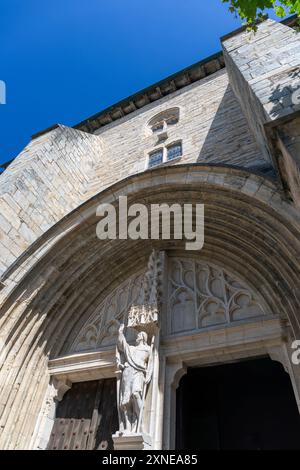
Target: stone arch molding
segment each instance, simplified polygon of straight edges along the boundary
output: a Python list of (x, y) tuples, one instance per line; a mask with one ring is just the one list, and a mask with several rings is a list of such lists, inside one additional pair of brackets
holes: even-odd
[[(110, 203), (115, 204), (119, 195), (130, 197), (130, 202), (140, 202), (142, 198), (146, 204), (164, 202), (196, 203), (202, 201), (206, 208), (206, 226), (205, 243), (201, 253), (201, 259), (213, 262), (246, 281), (268, 306), (270, 312), (287, 319), (290, 323), (293, 338), (298, 337), (300, 330), (299, 308), (300, 296), (298, 291), (300, 243), (299, 233), (300, 223), (299, 213), (271, 181), (246, 171), (223, 166), (215, 166), (182, 164), (157, 168), (125, 179), (97, 194), (56, 223), (28, 246), (23, 244), (22, 255), (12, 254), (7, 261), (7, 267), (0, 281), (0, 344), (2, 348), (0, 379), (2, 406), (0, 420), (0, 448), (28, 448), (49, 383), (49, 358), (57, 358), (67, 353), (88, 317), (99, 312), (98, 307), (116, 285), (145, 268), (151, 246), (159, 250), (180, 250), (184, 248), (181, 242), (159, 240), (150, 245), (148, 240), (131, 241), (121, 240), (99, 242), (95, 236), (95, 228), (98, 220), (95, 214), (98, 203)], [(4, 236), (1, 242), (9, 248), (9, 243)], [(164, 311), (162, 318), (167, 319)]]
[[(201, 330), (207, 327), (230, 324), (240, 320), (252, 319), (265, 316), (268, 312), (267, 308), (252, 290), (246, 284), (216, 265), (202, 261), (199, 256), (186, 258), (182, 257), (170, 257), (167, 270), (164, 275), (167, 276), (167, 294), (166, 299), (168, 323), (167, 330), (162, 333), (171, 334), (197, 330)], [(95, 313), (87, 320), (71, 345), (70, 352), (82, 352), (115, 345), (118, 328), (119, 324), (127, 321), (127, 316), (131, 305), (141, 302), (144, 271), (132, 276), (109, 294), (103, 301)]]

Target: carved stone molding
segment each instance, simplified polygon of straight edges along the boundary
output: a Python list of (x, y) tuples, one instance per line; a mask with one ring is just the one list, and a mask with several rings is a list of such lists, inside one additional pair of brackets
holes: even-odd
[(294, 365), (291, 360), (292, 354), (291, 344), (283, 341), (281, 345), (276, 347), (272, 347), (268, 348), (268, 353), (271, 359), (280, 363), (281, 363), (285, 371), (289, 374), (294, 392), (298, 408), (300, 413), (300, 371), (299, 366)]
[(274, 361), (281, 363), (285, 371), (285, 372), (289, 374), (290, 372), (289, 366), (287, 358), (285, 354), (282, 346), (279, 347), (277, 346), (278, 347), (268, 348), (268, 353), (271, 359)]
[(155, 335), (158, 327), (159, 317), (159, 311), (161, 300), (162, 272), (161, 254), (157, 251), (153, 250), (150, 256), (148, 264), (148, 268), (144, 276), (141, 295), (140, 295), (138, 304), (132, 304), (128, 316), (128, 327), (133, 328), (139, 331), (143, 330), (150, 334)]
[(143, 304), (154, 305), (159, 305), (161, 298), (162, 274), (163, 274), (162, 261), (162, 253), (156, 250), (153, 250), (149, 258), (147, 270), (144, 277), (143, 286)]
[(173, 370), (173, 374), (174, 373), (170, 386), (176, 391), (179, 386), (180, 381), (185, 374), (186, 376), (187, 370), (187, 365), (186, 367), (185, 363), (179, 363), (179, 365), (176, 365)]
[(128, 319), (128, 327), (136, 329), (138, 331), (146, 331), (147, 333), (154, 334), (155, 332), (154, 328), (158, 323), (158, 308), (156, 304), (153, 305), (149, 304), (143, 305), (132, 305), (129, 312)]

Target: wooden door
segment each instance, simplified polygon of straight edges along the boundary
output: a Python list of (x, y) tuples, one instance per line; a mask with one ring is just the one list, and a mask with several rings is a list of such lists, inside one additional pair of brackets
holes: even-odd
[(48, 446), (48, 450), (85, 450), (83, 449), (113, 450), (112, 434), (118, 429), (118, 421), (116, 391), (116, 383), (115, 379), (101, 379), (103, 380), (75, 383), (73, 384), (71, 389), (66, 393), (63, 399), (58, 405), (55, 419)]

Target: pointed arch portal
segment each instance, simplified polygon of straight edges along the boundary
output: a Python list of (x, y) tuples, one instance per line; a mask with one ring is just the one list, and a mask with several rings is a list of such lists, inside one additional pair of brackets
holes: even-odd
[[(0, 278), (1, 326), (1, 383), (0, 448), (29, 448), (46, 447), (55, 415), (55, 404), (74, 383), (114, 377), (114, 324), (109, 322), (115, 314), (121, 316), (127, 301), (126, 281), (138, 278), (145, 271), (152, 248), (165, 253), (170, 271), (174, 258), (188, 257), (181, 240), (113, 240), (99, 241), (96, 236), (96, 208), (101, 203), (117, 204), (119, 195), (128, 196), (128, 203), (200, 203), (205, 205), (205, 241), (203, 249), (197, 254), (200, 268), (180, 265), (182, 272), (178, 278), (178, 265), (171, 276), (176, 285), (169, 305), (165, 298), (162, 314), (161, 352), (156, 400), (157, 412), (155, 420), (149, 424), (153, 438), (153, 448), (171, 448), (175, 447), (176, 412), (175, 407), (178, 378), (187, 367), (268, 354), (284, 364), (291, 378), (298, 405), (299, 373), (289, 362), (289, 340), (300, 336), (300, 294), (297, 288), (300, 276), (300, 215), (280, 194), (280, 190), (272, 181), (252, 173), (227, 166), (209, 166), (197, 164), (160, 168), (127, 178), (96, 195), (62, 219), (28, 247)], [(213, 295), (206, 300), (206, 284)], [(131, 283), (130, 294), (135, 299), (137, 295)], [(183, 317), (185, 311), (192, 311), (190, 318)], [(231, 297), (224, 296), (224, 289), (231, 292)], [(119, 297), (110, 296), (119, 288)], [(286, 342), (282, 342), (282, 335), (288, 336)], [(164, 292), (171, 288), (165, 283)], [(175, 317), (167, 316), (171, 310)], [(199, 279), (193, 284), (195, 276)]]

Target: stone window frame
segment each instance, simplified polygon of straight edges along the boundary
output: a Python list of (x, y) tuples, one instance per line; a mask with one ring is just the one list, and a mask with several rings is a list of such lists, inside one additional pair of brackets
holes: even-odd
[[(182, 139), (178, 139), (174, 141), (172, 141), (172, 142), (159, 147), (148, 152), (146, 165), (146, 169), (151, 169), (156, 168), (162, 165), (172, 163), (172, 162), (180, 160), (183, 156), (183, 143)], [(168, 150), (173, 147), (180, 144), (181, 146), (181, 154), (173, 158), (169, 159), (168, 156)], [(162, 160), (160, 163), (150, 166), (150, 160), (152, 155), (157, 153), (159, 152), (162, 151)]]
[[(176, 140), (178, 141), (173, 141), (173, 142), (167, 145), (166, 144), (167, 162), (170, 162), (178, 159), (182, 157), (183, 153), (183, 147), (182, 140)], [(169, 150), (174, 147), (177, 147), (175, 146), (180, 146), (180, 154), (179, 154), (172, 158), (169, 158)]]
[(159, 135), (163, 133), (167, 132), (168, 127), (173, 126), (179, 123), (180, 117), (180, 107), (173, 107), (160, 112), (150, 119), (147, 124), (147, 130), (149, 134), (154, 135)]
[[(165, 153), (165, 151), (164, 147), (160, 147), (156, 149), (155, 149), (148, 153), (148, 156), (147, 167), (150, 168), (148, 169), (157, 167), (164, 163)], [(159, 163), (152, 165), (151, 164), (151, 157), (152, 157), (157, 154), (157, 155), (161, 153), (162, 155), (162, 161)]]

